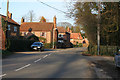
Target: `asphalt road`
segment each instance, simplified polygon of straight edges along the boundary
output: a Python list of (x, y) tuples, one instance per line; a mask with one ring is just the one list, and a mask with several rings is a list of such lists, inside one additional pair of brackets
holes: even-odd
[(52, 51), (47, 50), (47, 51), (40, 52), (36, 51), (28, 52), (18, 52), (15, 54), (7, 58), (2, 60), (2, 71), (3, 71), (0, 77), (7, 78), (99, 78), (104, 75), (103, 79), (104, 78), (112, 78), (107, 75), (103, 73), (98, 69), (94, 66), (96, 65), (91, 62), (98, 60), (111, 60), (112, 58), (94, 57), (84, 56), (80, 53), (82, 53), (87, 49), (85, 48), (72, 48), (68, 49), (63, 49)]

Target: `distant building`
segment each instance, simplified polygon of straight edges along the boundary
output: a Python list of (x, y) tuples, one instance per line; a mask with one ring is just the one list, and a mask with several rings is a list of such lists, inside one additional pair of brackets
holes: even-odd
[(59, 48), (64, 48), (71, 47), (70, 44), (70, 33), (66, 31), (64, 27), (57, 27), (58, 29), (58, 43), (59, 47), (58, 45)]
[(57, 40), (58, 34), (58, 32), (56, 24), (56, 16), (54, 16), (53, 21), (54, 22), (46, 22), (46, 19), (43, 17), (42, 17), (40, 22), (24, 22), (24, 18), (21, 19), (21, 21), (20, 32), (22, 36), (26, 36), (29, 31), (27, 31), (31, 29), (32, 30), (31, 33), (32, 33), (38, 37), (39, 37), (40, 41), (42, 42), (42, 40), (40, 39), (43, 39), (44, 37), (45, 41), (43, 41), (45, 43), (57, 42), (58, 38)]
[(75, 45), (78, 45), (79, 43), (83, 43), (83, 38), (80, 33), (70, 33), (70, 42)]
[(3, 39), (1, 40), (0, 41), (1, 44), (2, 42), (2, 47), (1, 45), (0, 49), (5, 49), (5, 41), (6, 37), (9, 38), (15, 38), (19, 37), (20, 33), (19, 35), (20, 31), (19, 28), (20, 30), (20, 25), (12, 19), (12, 13), (8, 13), (8, 17), (7, 26), (7, 33), (5, 37), (4, 29), (6, 26), (6, 18), (7, 20), (6, 16), (0, 14), (0, 31), (1, 29), (0, 34), (0, 39)]
[(84, 37), (83, 41), (82, 41), (83, 43), (83, 47), (88, 47), (89, 46), (89, 42), (87, 38)]

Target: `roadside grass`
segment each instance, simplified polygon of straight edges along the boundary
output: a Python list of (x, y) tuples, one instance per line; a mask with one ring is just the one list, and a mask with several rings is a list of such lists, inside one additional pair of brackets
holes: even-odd
[(81, 54), (84, 56), (110, 56), (114, 57), (114, 54), (113, 54), (103, 53), (105, 54), (100, 53), (100, 55), (97, 55), (97, 53), (95, 54), (91, 52), (87, 51), (86, 51)]
[(2, 58), (5, 58), (9, 56), (14, 54), (14, 52), (11, 52), (7, 50), (2, 50)]

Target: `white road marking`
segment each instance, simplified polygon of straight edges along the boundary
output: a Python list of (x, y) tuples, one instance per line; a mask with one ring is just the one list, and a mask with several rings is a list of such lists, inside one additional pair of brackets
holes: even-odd
[(37, 62), (41, 60), (41, 58), (35, 61), (33, 62)]
[(51, 55), (53, 53), (48, 54)]
[(27, 67), (31, 65), (32, 64), (28, 64), (24, 66), (15, 70), (16, 71), (18, 71)]
[(45, 55), (43, 58), (47, 57), (49, 55)]
[(0, 77), (6, 76), (8, 74), (2, 74), (4, 75), (0, 75)]

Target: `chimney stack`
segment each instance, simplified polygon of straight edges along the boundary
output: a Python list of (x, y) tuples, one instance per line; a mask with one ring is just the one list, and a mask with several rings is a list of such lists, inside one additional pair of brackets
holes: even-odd
[(70, 28), (68, 26), (67, 28), (67, 32), (70, 32)]
[(56, 17), (55, 15), (53, 20), (54, 24), (54, 28), (58, 28), (56, 26)]
[(8, 18), (12, 19), (12, 13), (8, 13)]
[(22, 16), (21, 23), (22, 25), (24, 22), (24, 18)]

